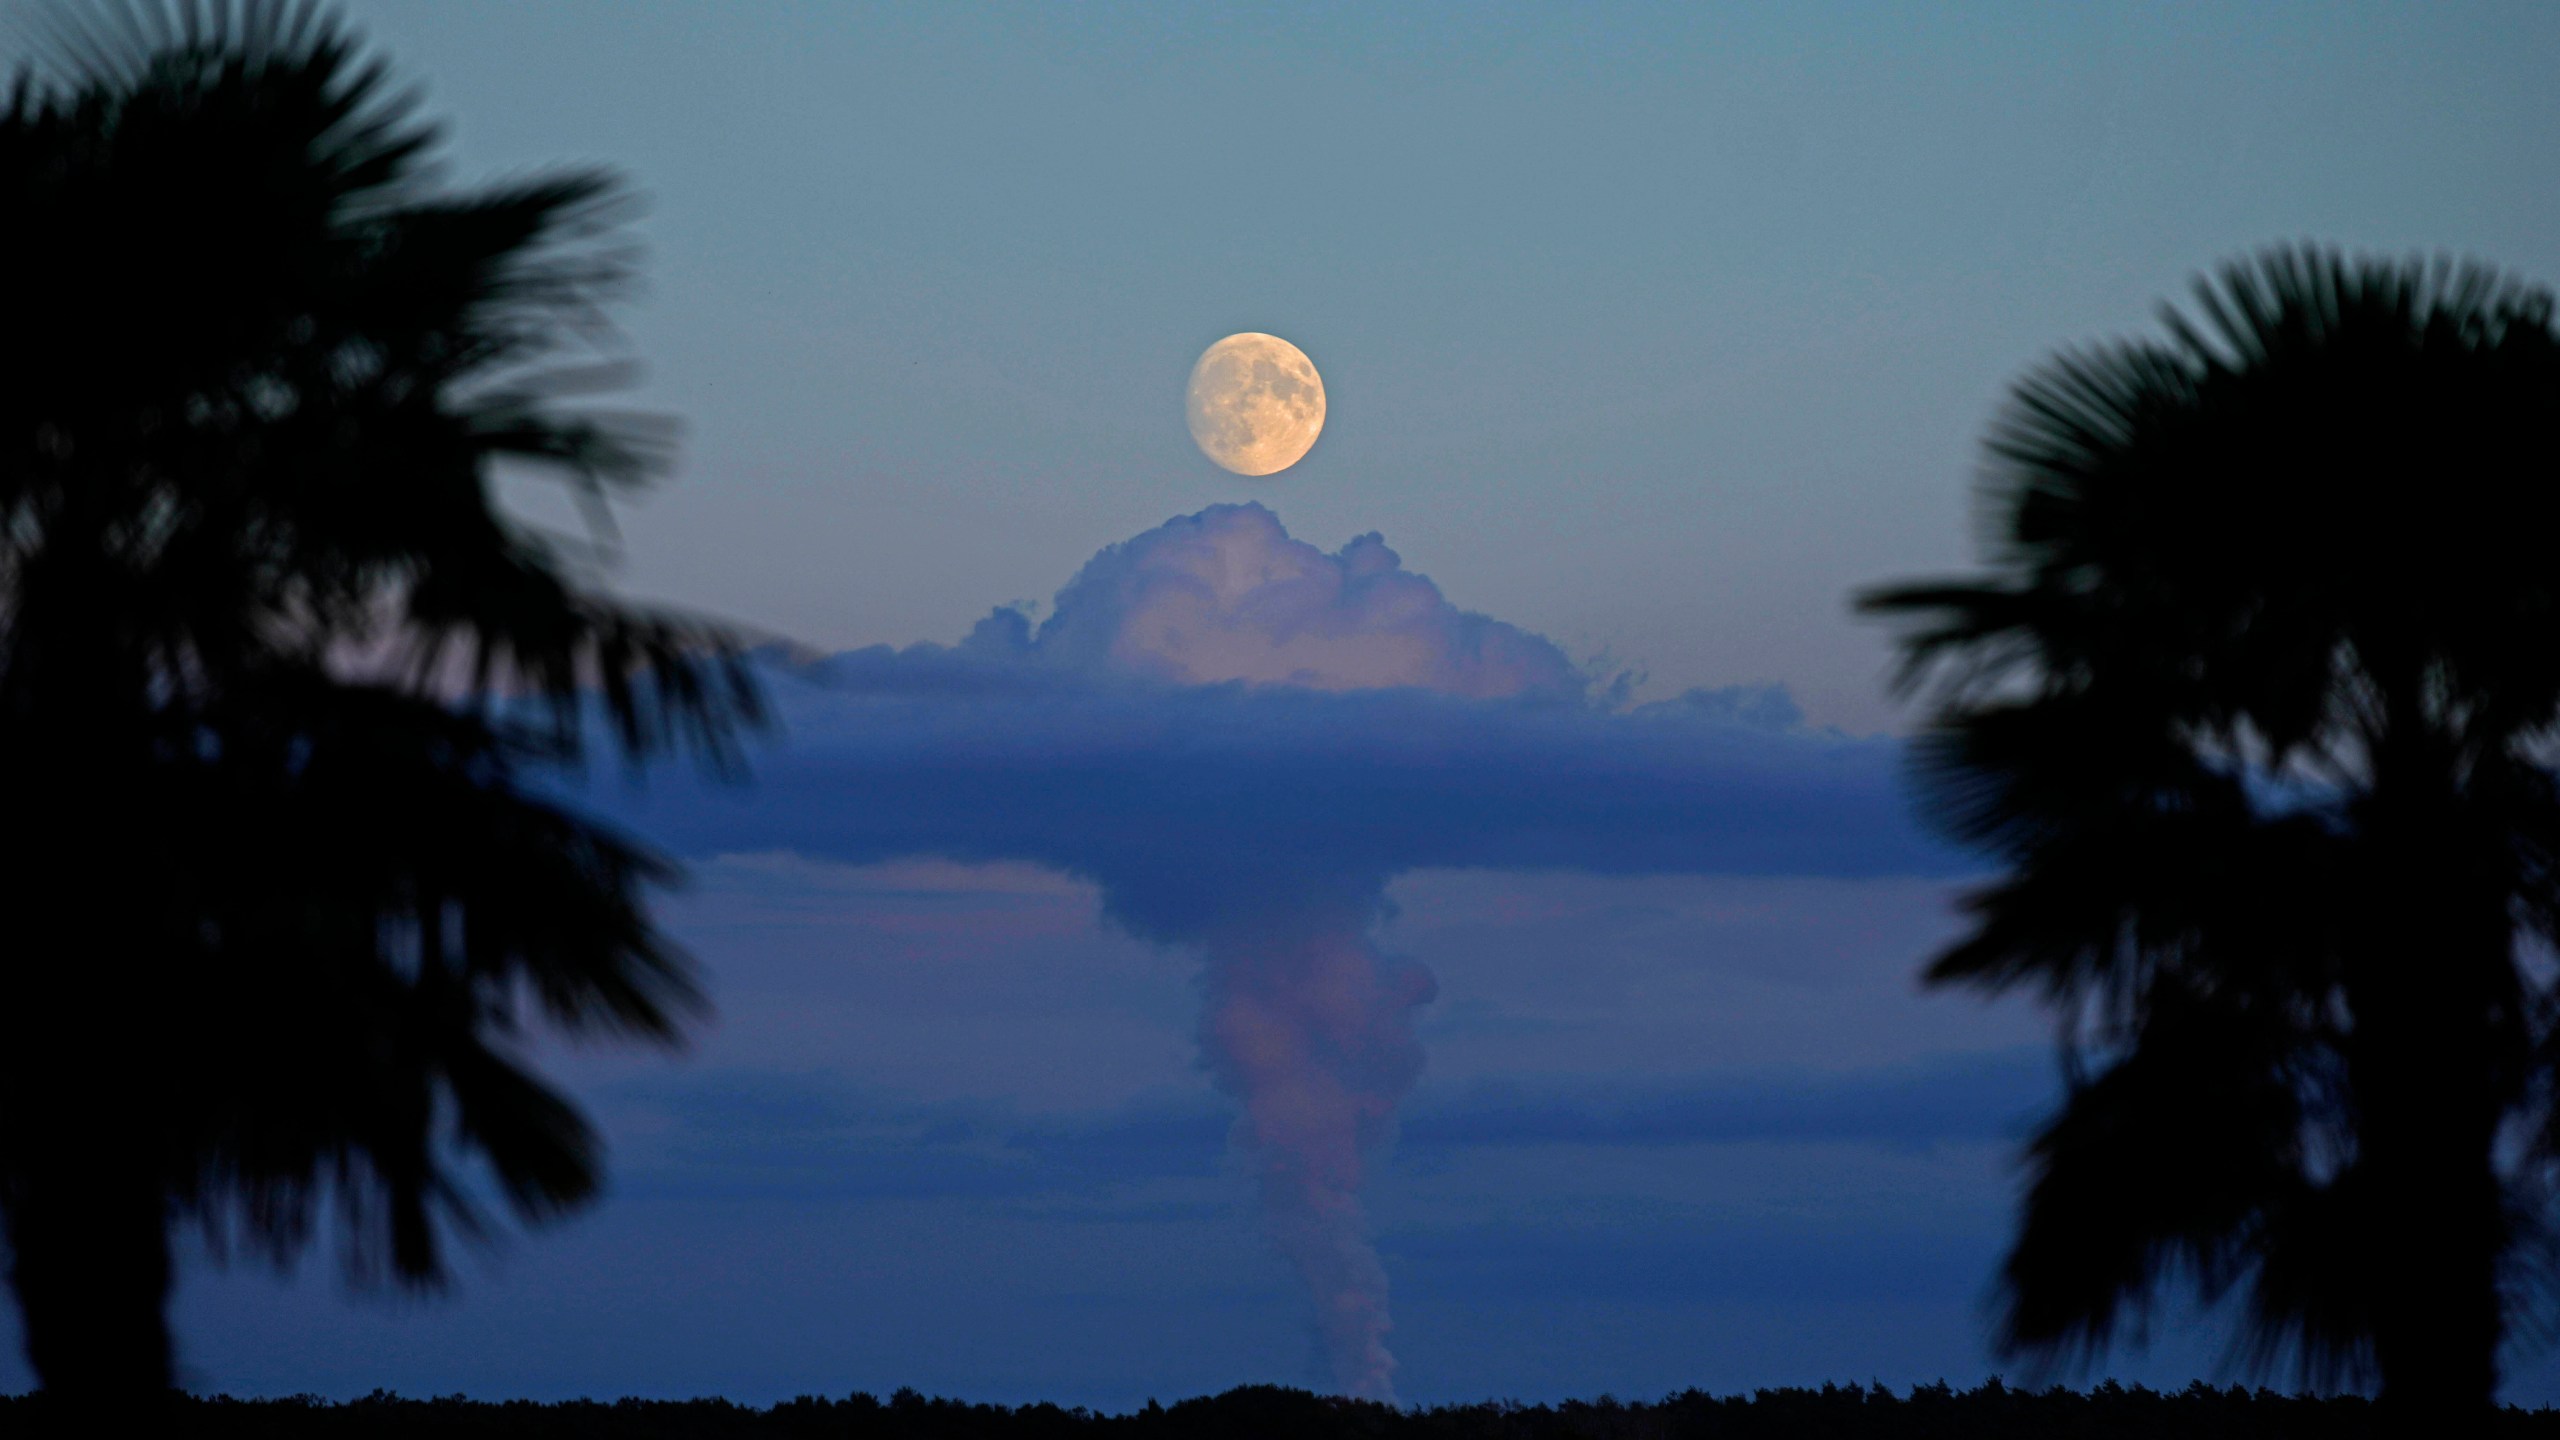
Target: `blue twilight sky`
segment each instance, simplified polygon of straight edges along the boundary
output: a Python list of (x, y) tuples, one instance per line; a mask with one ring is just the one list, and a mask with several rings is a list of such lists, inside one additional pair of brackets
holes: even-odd
[[(192, 1264), (177, 1307), (193, 1383), (238, 1392), (735, 1395), (893, 1388), (1117, 1406), (1262, 1380), (1334, 1386), (1385, 1347), (1404, 1399), (1546, 1396), (1993, 1374), (1980, 1304), (2007, 1222), (2015, 1139), (2053, 1086), (2037, 1014), (1914, 989), (1964, 864), (1913, 829), (1897, 791), (1882, 637), (1845, 613), (1852, 586), (1964, 562), (1972, 449), (2005, 384), (2058, 344), (2137, 329), (2201, 267), (2273, 239), (2461, 252), (2560, 280), (2560, 11), (2547, 6), (910, 6), (366, 0), (348, 9), (450, 122), (460, 178), (573, 159), (617, 166), (649, 196), (650, 292), (625, 316), (655, 405), (688, 423), (677, 481), (628, 517), (628, 587), (760, 625), (835, 658), (774, 673), (790, 731), (743, 793), (602, 785), (589, 796), (690, 859), (697, 881), (664, 915), (705, 964), (721, 1013), (688, 1057), (551, 1056), (613, 1138), (615, 1192), (592, 1214), (474, 1261), (444, 1300), (349, 1299), (317, 1259), (290, 1282)], [(1324, 372), (1332, 417), (1304, 463), (1258, 482), (1210, 466), (1184, 431), (1180, 386), (1203, 346), (1247, 328), (1292, 339)], [(2217, 1369), (2218, 1332), (2175, 1316), (2109, 1372), (2171, 1385)], [(2512, 1371), (2511, 1398), (2560, 1400), (2560, 1364), (2534, 1357)], [(1310, 1293), (1366, 1296), (1353, 1322), (1319, 1321)]]

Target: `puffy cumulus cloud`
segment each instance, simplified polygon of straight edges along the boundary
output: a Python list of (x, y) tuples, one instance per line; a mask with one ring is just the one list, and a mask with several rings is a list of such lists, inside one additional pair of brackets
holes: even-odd
[(1375, 943), (1388, 880), (1416, 867), (1562, 868), (1622, 872), (1870, 875), (1946, 871), (1951, 861), (1903, 821), (1892, 744), (1810, 729), (1781, 690), (1713, 690), (1628, 709), (1594, 690), (1550, 641), (1454, 606), (1373, 534), (1330, 554), (1289, 537), (1268, 509), (1215, 506), (1103, 550), (1060, 592), (1045, 624), (999, 609), (958, 646), (877, 647), (778, 670), (775, 694), (788, 736), (746, 794), (680, 787), (654, 795), (632, 817), (661, 841), (691, 855), (786, 850), (852, 863), (926, 854), (971, 862), (1034, 861), (1097, 883), (1107, 915), (1136, 934), (1199, 952), (1206, 1005), (1199, 1036), (1208, 1072), (1239, 1107), (1232, 1137), (1257, 1182), (1272, 1235), (1308, 1284), (1319, 1332), (1346, 1394), (1392, 1395), (1385, 1278), (1359, 1204), (1366, 1171), (1424, 1066), (1414, 1015), (1437, 991), (1427, 970)]
[(1271, 510), (1249, 504), (1215, 506), (1104, 549), (1059, 593), (1052, 617), (1033, 634), (1026, 617), (1006, 609), (983, 623), (966, 648), (983, 654), (1012, 654), (1086, 671), (1109, 670), (1187, 685), (1238, 681), (1332, 691), (1409, 687), (1478, 698), (1580, 693), (1584, 680), (1551, 641), (1452, 605), (1429, 579), (1402, 569), (1400, 557), (1373, 531), (1332, 554), (1289, 536)]

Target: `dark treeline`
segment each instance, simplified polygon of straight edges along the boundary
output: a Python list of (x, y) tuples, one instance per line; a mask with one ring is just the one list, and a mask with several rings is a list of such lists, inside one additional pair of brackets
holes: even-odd
[[(2242, 1437), (2363, 1437), (2379, 1434), (2372, 1404), (2359, 1397), (2314, 1397), (2196, 1383), (2178, 1393), (2105, 1383), (2089, 1391), (2011, 1389), (1996, 1380), (1970, 1392), (1929, 1384), (1899, 1395), (1881, 1385), (1763, 1390), (1748, 1396), (1714, 1396), (1695, 1389), (1651, 1402), (1601, 1399), (1532, 1405), (1503, 1401), (1404, 1409), (1273, 1386), (1254, 1386), (1117, 1415), (1039, 1404), (1014, 1408), (898, 1392), (886, 1401), (865, 1393), (839, 1400), (805, 1397), (764, 1409), (725, 1400), (528, 1402), (403, 1398), (380, 1392), (361, 1400), (192, 1398), (181, 1403), (163, 1434), (208, 1437), (489, 1435), (667, 1440), (740, 1436), (877, 1437), (882, 1440), (1314, 1440), (1333, 1436), (1405, 1440), (1652, 1440), (1679, 1437), (1743, 1440), (2070, 1440), (2081, 1436), (2117, 1440), (2238, 1440)], [(32, 1396), (0, 1399), (0, 1433), (76, 1433), (76, 1418)], [(2505, 1408), (2483, 1433), (2498, 1437), (2560, 1437), (2560, 1411)]]

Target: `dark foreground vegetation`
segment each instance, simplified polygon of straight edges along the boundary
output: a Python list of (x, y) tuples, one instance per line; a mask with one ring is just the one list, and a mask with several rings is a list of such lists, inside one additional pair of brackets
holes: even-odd
[[(1403, 1409), (1272, 1386), (1254, 1386), (1117, 1415), (1039, 1404), (1017, 1408), (926, 1397), (904, 1389), (885, 1401), (864, 1393), (839, 1400), (805, 1397), (764, 1409), (723, 1400), (534, 1403), (405, 1398), (383, 1393), (341, 1404), (310, 1397), (274, 1400), (186, 1398), (155, 1433), (200, 1437), (477, 1436), (610, 1437), (614, 1440), (691, 1440), (695, 1437), (878, 1437), (883, 1440), (1315, 1440), (1338, 1436), (1402, 1440), (1650, 1440), (1686, 1437), (1743, 1440), (2033, 1440), (2261, 1437), (2363, 1437), (2378, 1434), (2374, 1406), (2362, 1398), (2316, 1398), (2197, 1383), (2175, 1394), (2104, 1384), (2090, 1391), (2010, 1389), (1995, 1381), (1969, 1392), (1931, 1384), (1898, 1394), (1881, 1386), (1761, 1390), (1749, 1396), (1717, 1396), (1694, 1390), (1653, 1401), (1592, 1400), (1533, 1405), (1507, 1401)], [(0, 1398), (0, 1433), (81, 1433), (80, 1418), (30, 1396)], [(2560, 1437), (2560, 1412), (2508, 1407), (2475, 1433), (2498, 1437)]]

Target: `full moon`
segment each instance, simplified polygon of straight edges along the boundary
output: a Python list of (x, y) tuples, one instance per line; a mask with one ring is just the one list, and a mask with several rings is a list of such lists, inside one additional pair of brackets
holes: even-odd
[(1240, 475), (1267, 476), (1297, 463), (1314, 444), (1325, 422), (1327, 404), (1323, 383), (1310, 359), (1292, 343), (1269, 334), (1247, 331), (1221, 339), (1204, 351), (1190, 374), (1186, 405), (1189, 428), (1200, 449), (1217, 464)]

